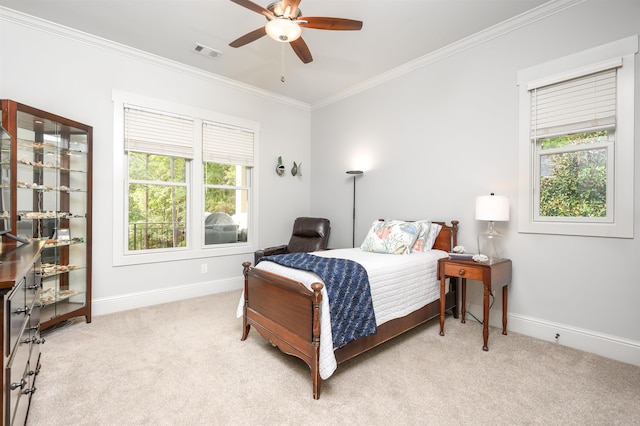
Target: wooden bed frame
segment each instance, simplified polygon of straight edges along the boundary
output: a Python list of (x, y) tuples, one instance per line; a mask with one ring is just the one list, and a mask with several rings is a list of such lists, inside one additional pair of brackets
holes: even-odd
[[(320, 317), (322, 283), (313, 283), (311, 291), (303, 284), (282, 276), (251, 267), (251, 262), (243, 262), (244, 278), (243, 334), (241, 340), (245, 341), (252, 325), (268, 341), (285, 353), (300, 358), (310, 367), (313, 384), (313, 398), (319, 400), (322, 380), (319, 371), (320, 336), (321, 332)], [(334, 351), (338, 365), (364, 352), (424, 323), (440, 315), (440, 301), (439, 299), (404, 317), (392, 320), (380, 325), (376, 334), (358, 339)], [(433, 248), (450, 252), (457, 243), (458, 221), (452, 220), (450, 226), (443, 222), (434, 222), (443, 225)], [(454, 317), (458, 318), (456, 286), (452, 286), (445, 300), (446, 310), (453, 310)]]

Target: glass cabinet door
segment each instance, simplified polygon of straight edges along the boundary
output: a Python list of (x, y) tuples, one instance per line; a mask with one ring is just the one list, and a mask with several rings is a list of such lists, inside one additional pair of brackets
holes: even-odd
[(60, 121), (59, 117), (17, 110), (16, 177), (17, 236), (26, 240), (45, 239), (46, 243), (42, 252), (40, 305), (42, 328), (74, 316), (84, 315), (90, 322), (90, 180), (91, 128), (87, 126), (75, 126)]

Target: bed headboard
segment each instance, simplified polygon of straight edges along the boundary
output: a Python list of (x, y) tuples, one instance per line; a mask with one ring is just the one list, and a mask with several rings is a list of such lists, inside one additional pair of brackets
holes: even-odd
[(450, 226), (445, 223), (447, 222), (432, 221), (441, 225), (442, 225), (442, 229), (437, 237), (435, 242), (433, 248), (441, 250), (448, 252), (452, 252), (453, 247), (457, 246), (457, 234), (459, 221), (453, 219)]

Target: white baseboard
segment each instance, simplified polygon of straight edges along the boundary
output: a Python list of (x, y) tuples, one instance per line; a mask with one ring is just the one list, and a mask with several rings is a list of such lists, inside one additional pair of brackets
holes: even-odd
[(132, 293), (111, 297), (96, 299), (92, 300), (92, 315), (96, 316), (165, 303), (235, 290), (242, 290), (243, 280), (241, 276), (235, 278), (197, 283), (181, 286), (170, 287), (149, 291)]
[[(640, 342), (576, 327), (517, 314), (508, 314), (507, 321), (507, 330), (543, 340), (563, 345), (627, 363), (640, 366)], [(492, 308), (489, 323), (493, 327), (502, 328), (502, 310)], [(482, 305), (470, 305), (467, 309), (467, 318), (470, 310), (481, 320), (483, 309)]]

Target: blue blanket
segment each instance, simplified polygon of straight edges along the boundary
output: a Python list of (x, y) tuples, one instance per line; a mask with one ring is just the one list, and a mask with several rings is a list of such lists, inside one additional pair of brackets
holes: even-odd
[(367, 272), (361, 264), (350, 260), (334, 258), (326, 258), (305, 253), (291, 253), (281, 255), (269, 256), (259, 259), (277, 263), (284, 266), (314, 272), (322, 279), (327, 291), (331, 317), (331, 324), (334, 350), (358, 338), (376, 333), (377, 329)]

